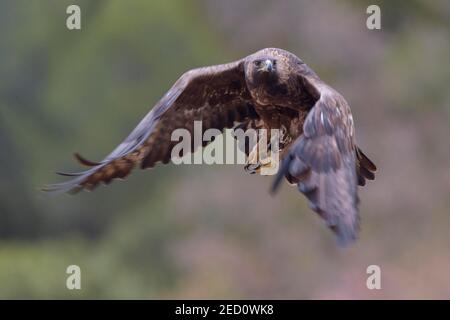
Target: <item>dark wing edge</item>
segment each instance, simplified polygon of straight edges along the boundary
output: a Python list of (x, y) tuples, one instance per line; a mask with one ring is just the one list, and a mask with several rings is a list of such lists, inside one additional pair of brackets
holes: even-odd
[(99, 183), (109, 184), (113, 179), (124, 179), (136, 165), (140, 164), (141, 168), (153, 167), (158, 162), (166, 163), (170, 161), (171, 149), (175, 143), (170, 140), (173, 129), (182, 128), (188, 129), (192, 133), (194, 120), (202, 120), (203, 129), (216, 128), (220, 130), (233, 127), (235, 122), (258, 118), (251, 102), (250, 96), (245, 84), (244, 59), (232, 63), (195, 69), (189, 71), (182, 75), (172, 87), (120, 145), (103, 160), (99, 162), (92, 162), (75, 153), (78, 162), (91, 168), (85, 171), (74, 173), (59, 173), (60, 175), (73, 177), (73, 179), (65, 182), (44, 186), (43, 191), (54, 193), (75, 193), (83, 189), (93, 190)]
[(284, 176), (289, 181), (297, 184), (299, 190), (308, 198), (310, 207), (322, 217), (337, 236), (338, 244), (345, 246), (356, 240), (359, 229), (359, 221), (357, 184), (366, 178), (373, 179), (376, 166), (355, 146), (353, 120), (347, 103), (339, 94), (327, 88), (321, 92), (319, 98), (309, 113), (303, 126), (303, 134), (296, 140), (283, 160), (273, 186), (272, 192), (276, 189)]
[(356, 151), (357, 164), (358, 184), (361, 186), (365, 186), (366, 182), (366, 178), (368, 180), (374, 180), (375, 178), (375, 173), (377, 169), (376, 165), (365, 155), (359, 147), (357, 147), (355, 153)]

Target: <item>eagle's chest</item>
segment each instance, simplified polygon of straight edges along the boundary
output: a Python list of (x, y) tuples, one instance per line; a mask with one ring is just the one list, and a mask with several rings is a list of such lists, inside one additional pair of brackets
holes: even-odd
[(267, 112), (274, 112), (278, 111), (268, 108), (271, 106), (277, 106), (299, 110), (306, 110), (310, 109), (308, 98), (309, 97), (303, 89), (297, 82), (292, 82), (286, 81), (282, 82), (269, 83), (255, 88), (251, 91), (252, 97), (257, 104), (264, 106), (271, 110)]
[(256, 105), (255, 109), (258, 114), (263, 121), (264, 125), (267, 129), (278, 129), (283, 131), (283, 135), (288, 135), (292, 137), (298, 137), (302, 132), (302, 128), (303, 124), (308, 112), (307, 111), (291, 109), (292, 108), (283, 107), (272, 105)]
[(258, 104), (267, 106), (270, 105), (283, 105), (289, 102), (292, 98), (292, 94), (286, 84), (280, 84), (276, 84), (266, 85), (254, 89), (252, 92), (253, 99), (258, 102)]

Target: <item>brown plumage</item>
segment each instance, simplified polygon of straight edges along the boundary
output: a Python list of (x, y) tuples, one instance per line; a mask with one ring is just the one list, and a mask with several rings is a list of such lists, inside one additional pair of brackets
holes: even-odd
[[(349, 106), (341, 95), (322, 81), (301, 59), (282, 49), (266, 48), (242, 59), (228, 64), (194, 69), (183, 74), (180, 78), (123, 142), (101, 162), (92, 162), (76, 154), (76, 159), (82, 164), (91, 168), (79, 173), (60, 173), (75, 178), (66, 182), (48, 186), (44, 190), (54, 192), (76, 192), (82, 189), (92, 189), (102, 182), (107, 184), (116, 178), (125, 178), (137, 164), (142, 168), (152, 167), (159, 162), (166, 163), (170, 161), (171, 151), (176, 142), (171, 142), (171, 134), (175, 129), (186, 128), (192, 133), (194, 121), (201, 120), (203, 129), (216, 128), (220, 130), (233, 127), (248, 128), (282, 129), (283, 134), (281, 146), (282, 162), (273, 186), (274, 192), (284, 176), (290, 183), (296, 184), (299, 190), (309, 199), (310, 207), (320, 215), (337, 235), (340, 243), (347, 244), (356, 238), (358, 227), (358, 206), (357, 185), (365, 185), (365, 179), (373, 180), (376, 167), (356, 145), (353, 120)], [(245, 167), (252, 172), (259, 169), (260, 164)]]

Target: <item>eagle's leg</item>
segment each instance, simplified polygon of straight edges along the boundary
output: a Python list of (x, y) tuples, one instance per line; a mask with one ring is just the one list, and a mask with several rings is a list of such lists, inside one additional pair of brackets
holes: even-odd
[[(276, 173), (278, 169), (279, 165), (279, 159), (280, 153), (276, 154), (273, 153), (277, 151), (272, 150), (272, 147), (270, 142), (271, 138), (270, 134), (271, 134), (269, 129), (267, 132), (268, 137), (262, 141), (258, 141), (249, 154), (246, 165), (244, 169), (252, 174), (257, 173), (264, 175), (271, 175)], [(266, 143), (265, 149), (262, 149), (262, 143)]]
[[(279, 159), (284, 146), (290, 142), (289, 135), (287, 131), (287, 127), (279, 113), (277, 108), (266, 108), (256, 110), (263, 121), (263, 125), (258, 129), (265, 129), (265, 137), (258, 136), (258, 141), (249, 154), (247, 158), (247, 162), (244, 169), (252, 174), (257, 173), (264, 175), (269, 175), (276, 174), (280, 163)], [(272, 129), (276, 128), (279, 130), (278, 134), (274, 138), (278, 139), (278, 146), (272, 144)]]
[(259, 159), (259, 151), (258, 146), (255, 146), (249, 155), (245, 168), (246, 171), (252, 174), (257, 173), (264, 175), (270, 175), (275, 174), (279, 166), (279, 156), (275, 157), (271, 151), (269, 155), (267, 155), (263, 158)]
[(247, 158), (246, 163), (244, 169), (251, 174), (257, 173), (259, 168), (260, 168), (261, 164), (259, 161), (258, 152), (258, 143), (257, 143), (250, 152)]
[(261, 165), (258, 169), (257, 172), (262, 175), (273, 175), (277, 173), (279, 166), (279, 158), (277, 155), (276, 157), (272, 155), (272, 152), (271, 155), (261, 160)]

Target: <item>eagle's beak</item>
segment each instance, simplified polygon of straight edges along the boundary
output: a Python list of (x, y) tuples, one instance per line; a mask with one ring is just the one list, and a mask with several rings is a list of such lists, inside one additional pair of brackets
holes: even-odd
[(268, 59), (264, 60), (264, 61), (260, 70), (264, 72), (272, 72), (274, 68), (273, 63), (271, 60)]

